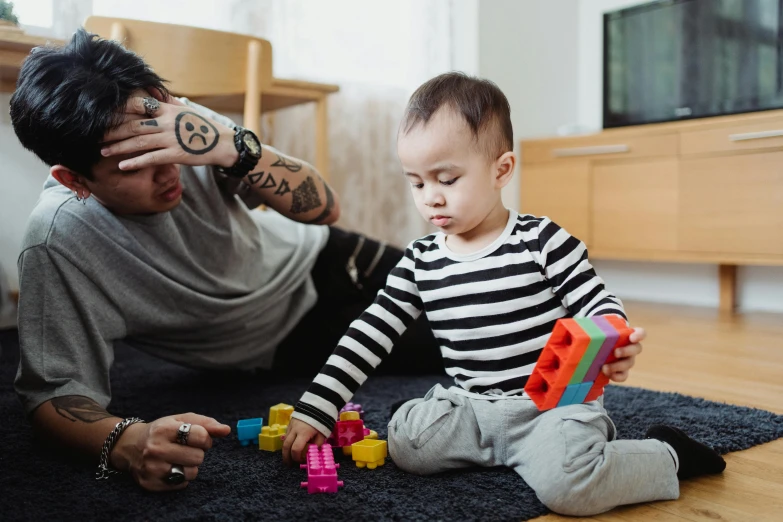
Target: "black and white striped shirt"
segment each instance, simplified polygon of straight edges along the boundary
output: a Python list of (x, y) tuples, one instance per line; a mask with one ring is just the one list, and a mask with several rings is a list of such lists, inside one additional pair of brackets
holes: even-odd
[(471, 396), (486, 398), (519, 397), (558, 318), (612, 314), (625, 315), (621, 301), (605, 289), (604, 283), (589, 263), (585, 245), (549, 219), (517, 214), (512, 209), (504, 232), (490, 245), (477, 252), (465, 255), (452, 252), (446, 245), (445, 235), (439, 232), (412, 242), (371, 306), (353, 322), (322, 370), (295, 407), (294, 417), (311, 424), (325, 435), (330, 433), (342, 407), (386, 356), (405, 329), (423, 310), (440, 345), (447, 374), (454, 377), (457, 389)]

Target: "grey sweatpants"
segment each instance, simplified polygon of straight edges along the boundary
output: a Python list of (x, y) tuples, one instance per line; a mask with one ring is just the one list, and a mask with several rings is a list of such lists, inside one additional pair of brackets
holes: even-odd
[(395, 414), (388, 425), (388, 442), (390, 455), (399, 468), (415, 474), (426, 475), (452, 469), (476, 466), (507, 466), (513, 468), (536, 493), (541, 502), (553, 511), (565, 515), (586, 516), (601, 513), (620, 505), (649, 501), (675, 499), (679, 497), (679, 485), (673, 458), (663, 443), (657, 440), (614, 440), (617, 430), (600, 402), (560, 407), (541, 413), (530, 400), (487, 400), (473, 399), (435, 385), (424, 398), (407, 401)]

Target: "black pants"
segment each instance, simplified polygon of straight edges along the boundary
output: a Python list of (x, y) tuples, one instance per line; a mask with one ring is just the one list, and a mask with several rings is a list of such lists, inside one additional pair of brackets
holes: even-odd
[[(312, 275), (319, 298), (314, 308), (307, 313), (291, 333), (278, 347), (274, 361), (274, 370), (283, 374), (313, 376), (319, 372), (352, 322), (360, 316), (363, 311), (371, 305), (380, 289), (384, 288), (387, 276), (403, 256), (401, 250), (331, 226), (329, 238), (312, 271)], [(378, 368), (379, 373), (431, 374), (444, 373), (444, 367), (439, 349), (424, 312), (407, 329)]]

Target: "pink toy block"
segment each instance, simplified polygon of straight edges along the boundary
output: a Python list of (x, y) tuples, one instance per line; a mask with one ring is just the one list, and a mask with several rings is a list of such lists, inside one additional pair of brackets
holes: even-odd
[(360, 441), (364, 439), (364, 426), (363, 421), (359, 419), (359, 413), (352, 411), (340, 413), (340, 420), (336, 424), (333, 434), (336, 442), (336, 446), (341, 447), (349, 446), (356, 442)]
[(334, 457), (331, 445), (325, 443), (319, 448), (313, 444), (308, 447), (307, 454), (307, 464), (300, 465), (300, 469), (307, 469), (309, 479), (305, 482), (301, 482), (301, 487), (307, 488), (308, 494), (323, 493), (337, 493), (339, 487), (344, 487), (343, 481), (339, 481), (337, 475), (337, 470), (340, 466), (334, 462)]

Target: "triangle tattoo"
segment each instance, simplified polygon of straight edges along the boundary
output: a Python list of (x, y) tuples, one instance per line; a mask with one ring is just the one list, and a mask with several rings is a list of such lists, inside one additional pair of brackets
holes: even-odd
[(260, 188), (265, 189), (269, 188), (273, 188), (277, 186), (277, 184), (274, 179), (270, 173)]
[(275, 193), (275, 195), (281, 195), (281, 196), (289, 192), (291, 192), (288, 181), (284, 178), (280, 183), (278, 190)]

